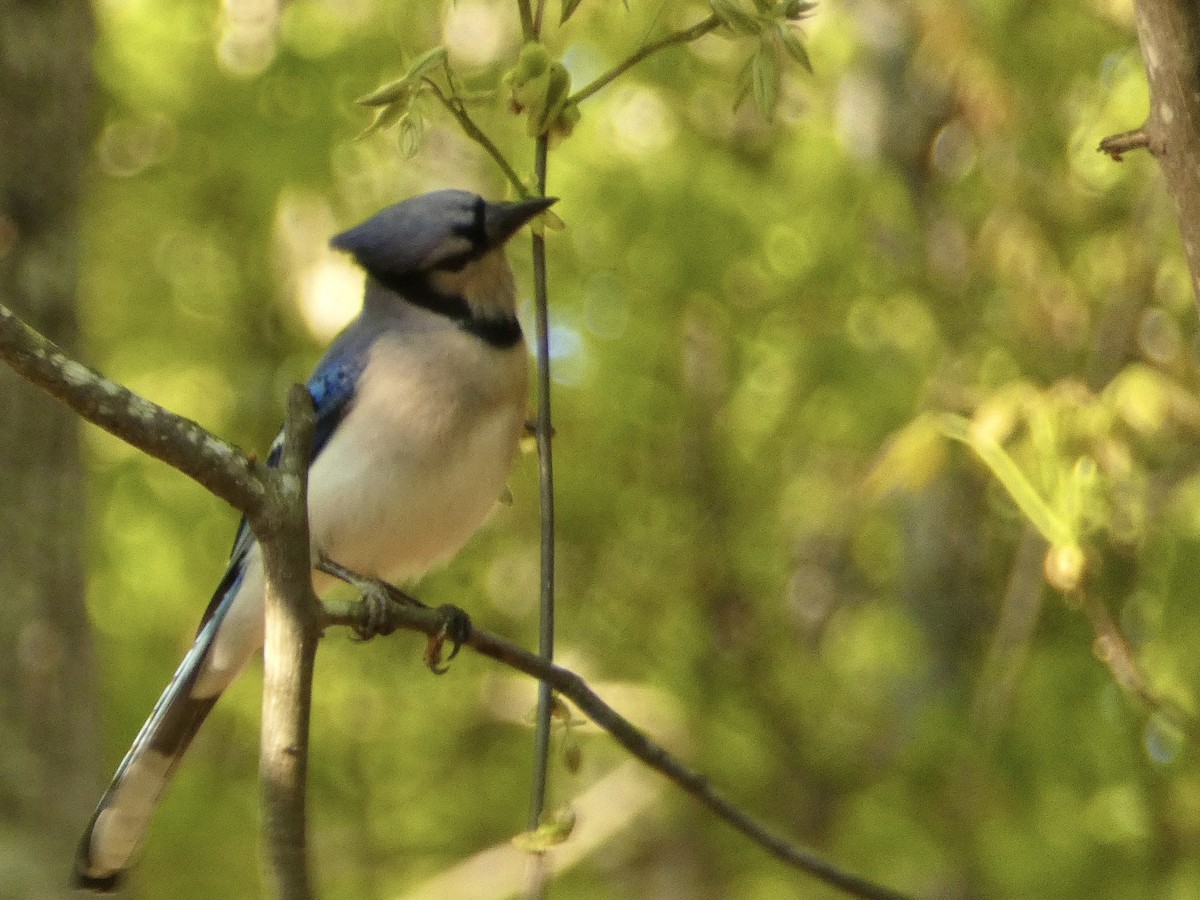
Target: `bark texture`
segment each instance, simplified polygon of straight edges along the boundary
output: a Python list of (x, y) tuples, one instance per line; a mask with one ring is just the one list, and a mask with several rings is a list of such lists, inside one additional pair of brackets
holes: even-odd
[(1136, 7), (1137, 32), (1150, 88), (1150, 112), (1144, 129), (1148, 147), (1158, 160), (1174, 203), (1195, 293), (1200, 303), (1200, 4), (1193, 0), (1138, 0)]
[[(94, 800), (100, 780), (93, 652), (84, 604), (84, 512), (78, 417), (4, 369), (0, 380), (0, 896), (31, 898), (65, 896), (74, 842)], [(39, 329), (70, 350), (78, 344), (75, 305), (81, 177), (87, 157), (91, 120), (93, 23), (90, 5), (72, 0), (8, 0), (0, 14), (0, 294)]]

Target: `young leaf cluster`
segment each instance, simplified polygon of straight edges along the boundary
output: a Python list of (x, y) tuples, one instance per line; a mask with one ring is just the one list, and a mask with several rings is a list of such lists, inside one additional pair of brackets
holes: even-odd
[(537, 41), (531, 41), (523, 46), (516, 65), (504, 75), (503, 82), (508, 92), (510, 109), (513, 113), (526, 115), (526, 134), (533, 139), (547, 134), (557, 137), (568, 137), (581, 117), (576, 103), (570, 102), (571, 82), (569, 73), (561, 61), (553, 59), (545, 45)]
[(1200, 419), (1200, 408), (1184, 389), (1167, 376), (1148, 367), (1131, 366), (1098, 395), (1076, 382), (1061, 383), (1043, 391), (1023, 381), (994, 396), (970, 417), (950, 413), (918, 417), (895, 437), (871, 474), (872, 489), (915, 488), (934, 474), (928, 460), (941, 458), (935, 443), (946, 438), (966, 445), (984, 465), (1026, 521), (1049, 543), (1044, 569), (1048, 583), (1065, 593), (1078, 589), (1087, 575), (1087, 548), (1106, 539), (1120, 543), (1143, 531), (1152, 498), (1140, 465), (1141, 447), (1145, 435), (1167, 430), (1191, 430)]
[(813, 13), (817, 3), (807, 0), (754, 0), (754, 10), (746, 10), (735, 0), (709, 0), (713, 12), (733, 33), (757, 39), (757, 47), (738, 75), (735, 106), (751, 94), (760, 113), (770, 121), (777, 107), (781, 74), (781, 61), (789, 58), (811, 73), (811, 60), (794, 26)]
[(425, 80), (438, 69), (448, 67), (447, 49), (439, 45), (423, 53), (411, 64), (403, 76), (385, 84), (356, 101), (359, 105), (375, 108), (375, 117), (369, 126), (359, 135), (360, 139), (395, 125), (399, 126), (399, 139), (401, 152), (406, 157), (411, 157), (420, 146), (424, 133), (424, 119), (417, 101), (430, 88)]

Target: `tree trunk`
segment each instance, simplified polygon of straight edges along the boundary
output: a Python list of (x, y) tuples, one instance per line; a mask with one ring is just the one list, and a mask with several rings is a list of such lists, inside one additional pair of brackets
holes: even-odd
[[(86, 820), (99, 783), (95, 664), (85, 609), (83, 489), (78, 418), (4, 369), (0, 369), (0, 896), (30, 898), (65, 896), (76, 837)], [(91, 128), (93, 23), (90, 4), (73, 0), (9, 0), (0, 14), (0, 297), (40, 330), (70, 350), (78, 343), (75, 304), (81, 177), (87, 157)]]
[(1157, 157), (1176, 208), (1185, 252), (1190, 269), (1196, 298), (1200, 305), (1200, 67), (1196, 64), (1200, 54), (1200, 7), (1195, 0), (1139, 0), (1135, 5), (1137, 30), (1150, 88), (1150, 112), (1142, 133), (1148, 149)]

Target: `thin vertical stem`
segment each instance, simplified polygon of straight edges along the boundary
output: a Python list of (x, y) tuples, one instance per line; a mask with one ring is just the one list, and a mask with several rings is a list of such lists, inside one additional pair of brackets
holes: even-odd
[[(544, 236), (534, 233), (532, 241), (534, 274), (538, 404), (537, 427), (541, 520), (541, 574), (539, 632), (539, 655), (547, 661), (553, 660), (554, 628), (555, 529), (551, 435), (549, 332), (545, 244)], [(538, 706), (536, 714), (534, 772), (529, 820), (530, 831), (538, 827), (545, 804), (551, 726), (552, 694), (549, 684), (539, 682)], [(547, 173), (548, 139), (543, 135), (537, 142), (535, 168), (539, 192), (545, 196)]]
[[(534, 272), (538, 408), (536, 429), (539, 463), (541, 566), (539, 612), (539, 656), (548, 663), (553, 660), (554, 640), (555, 526), (552, 453), (551, 440), (553, 432), (551, 415), (549, 325), (545, 241), (542, 233), (534, 233), (532, 240), (532, 257)], [(549, 765), (553, 692), (548, 683), (539, 680), (537, 709), (535, 721), (533, 782), (527, 828), (533, 832), (539, 827), (545, 806)], [(538, 40), (541, 28), (544, 0), (538, 0), (536, 13), (530, 8), (530, 0), (518, 0), (525, 41)], [(531, 869), (526, 896), (530, 900), (540, 900), (544, 895), (546, 880), (545, 860), (540, 853), (530, 857)], [(549, 136), (544, 134), (537, 139), (535, 154), (535, 172), (539, 196), (546, 196)]]

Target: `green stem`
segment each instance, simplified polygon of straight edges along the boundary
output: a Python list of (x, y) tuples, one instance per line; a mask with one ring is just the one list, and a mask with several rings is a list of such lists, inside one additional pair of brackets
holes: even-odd
[(468, 137), (481, 146), (493, 159), (513, 186), (519, 197), (524, 198), (529, 196), (528, 189), (496, 145), (491, 140), (476, 124), (461, 101), (457, 97), (449, 96), (431, 79), (427, 77), (423, 80), (430, 88), (438, 99), (454, 117)]
[(690, 27), (670, 34), (657, 41), (646, 45), (609, 71), (581, 89), (569, 98), (568, 103), (579, 103), (593, 95), (632, 67), (657, 52), (673, 45), (690, 43), (720, 26), (722, 22), (715, 14)]
[[(539, 655), (548, 663), (553, 660), (554, 638), (555, 521), (551, 439), (553, 432), (551, 417), (548, 300), (544, 236), (535, 232), (532, 245), (534, 271), (538, 405), (537, 426), (541, 520), (541, 582), (539, 612)], [(539, 688), (535, 735), (534, 779), (529, 819), (530, 831), (538, 827), (545, 803), (551, 729), (552, 693), (549, 683), (541, 682)], [(548, 158), (548, 138), (544, 135), (537, 140), (535, 165), (538, 189), (545, 196)]]

